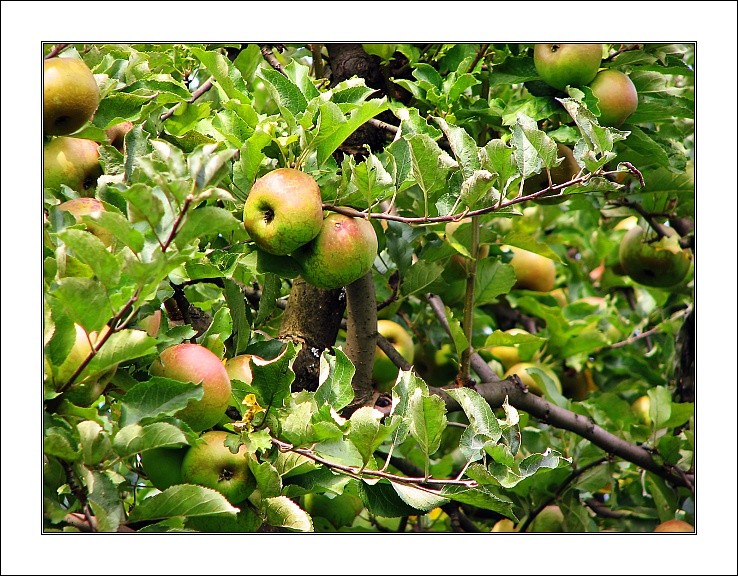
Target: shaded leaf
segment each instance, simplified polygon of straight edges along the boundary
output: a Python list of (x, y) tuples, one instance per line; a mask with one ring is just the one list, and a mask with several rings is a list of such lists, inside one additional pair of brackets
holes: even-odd
[(151, 419), (163, 415), (171, 416), (185, 407), (192, 400), (198, 400), (202, 399), (204, 392), (201, 384), (182, 382), (161, 377), (153, 377), (151, 380), (137, 384), (126, 393), (121, 400), (121, 414), (120, 423), (123, 427), (138, 423), (145, 419)]
[(138, 424), (125, 426), (118, 431), (113, 439), (113, 448), (121, 458), (127, 458), (137, 453), (156, 448), (178, 446), (187, 444), (187, 440), (183, 432), (172, 424), (164, 422), (157, 422), (143, 426)]
[(136, 522), (181, 516), (186, 517), (199, 516), (230, 515), (235, 516), (238, 511), (222, 494), (212, 489), (197, 485), (179, 484), (168, 488), (163, 492), (149, 497), (139, 503), (130, 513), (129, 521)]

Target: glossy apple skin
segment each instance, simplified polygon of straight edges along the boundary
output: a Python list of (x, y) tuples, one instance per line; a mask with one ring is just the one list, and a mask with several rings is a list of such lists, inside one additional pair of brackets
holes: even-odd
[(246, 445), (240, 445), (237, 453), (233, 454), (224, 442), (227, 437), (236, 435), (221, 431), (210, 431), (203, 434), (200, 439), (205, 443), (199, 442), (190, 448), (185, 455), (182, 464), (182, 477), (185, 483), (195, 484), (211, 488), (220, 492), (233, 504), (240, 503), (248, 497), (256, 486), (249, 468), (246, 456)]
[(302, 275), (306, 282), (321, 289), (334, 289), (349, 285), (369, 272), (377, 255), (378, 243), (374, 228), (368, 220), (360, 218), (354, 218), (338, 213), (330, 213), (324, 220), (320, 232), (315, 239), (298, 250), (294, 255), (302, 267)]
[(288, 255), (317, 236), (321, 229), (323, 222), (322, 200), (319, 187), (311, 176), (295, 169), (281, 168), (268, 173), (255, 182), (244, 205), (244, 225), (251, 238), (260, 249), (275, 255)]
[(99, 163), (99, 144), (91, 140), (67, 137), (57, 137), (44, 145), (43, 158), (43, 186), (57, 192), (62, 184), (76, 191), (82, 196), (89, 197), (94, 196), (98, 177), (102, 175), (102, 169)]
[(510, 264), (514, 267), (516, 279), (515, 289), (524, 289), (543, 292), (548, 292), (553, 289), (555, 281), (555, 266), (553, 260), (532, 252), (520, 248), (512, 247), (507, 247), (513, 254)]
[(231, 393), (230, 379), (220, 358), (208, 349), (198, 344), (185, 343), (172, 346), (164, 350), (151, 366), (150, 371), (154, 376), (160, 376), (184, 382), (191, 382), (203, 385), (204, 393), (200, 401), (192, 401), (183, 409), (176, 413), (176, 417), (188, 424), (194, 431), (199, 432), (212, 427), (220, 421), (229, 404)]
[(602, 44), (536, 44), (534, 48), (534, 62), (537, 72), (545, 83), (562, 91), (567, 85), (576, 86), (583, 86), (589, 84), (595, 77), (600, 66), (602, 58)]
[(79, 129), (93, 117), (99, 103), (99, 96), (97, 83), (91, 71), (83, 61), (75, 58), (63, 58), (55, 57), (44, 61), (44, 98), (43, 121), (44, 135), (65, 135), (73, 133)]
[(600, 71), (589, 86), (593, 93), (597, 98), (600, 111), (599, 121), (600, 125), (617, 127), (635, 112), (638, 106), (638, 94), (635, 86), (628, 76), (617, 70), (608, 69)]
[(619, 259), (621, 267), (630, 278), (638, 283), (646, 286), (666, 288), (678, 285), (689, 273), (693, 257), (690, 250), (676, 249), (664, 239), (651, 243), (646, 240), (643, 228), (635, 226), (628, 230), (621, 241), (619, 252)]

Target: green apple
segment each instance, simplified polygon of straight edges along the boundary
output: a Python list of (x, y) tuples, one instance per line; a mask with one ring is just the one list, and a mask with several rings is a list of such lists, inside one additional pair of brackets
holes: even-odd
[(171, 486), (183, 483), (182, 464), (189, 447), (185, 446), (180, 448), (172, 448), (164, 447), (147, 450), (141, 453), (140, 457), (142, 466), (147, 477), (156, 488), (163, 491)]
[[(490, 346), (484, 350), (501, 363), (505, 370), (509, 369), (512, 366), (521, 362), (520, 352), (516, 344), (507, 345)], [(516, 335), (530, 335), (530, 333), (523, 329), (515, 328), (505, 330), (505, 333), (513, 336)]]
[(518, 532), (515, 528), (515, 524), (510, 519), (504, 518), (494, 524), (490, 532)]
[[(377, 321), (377, 332), (388, 340), (403, 358), (411, 364), (414, 362), (415, 347), (413, 339), (403, 326), (391, 320), (383, 319)], [(387, 391), (392, 388), (397, 378), (399, 369), (377, 345), (375, 353), (372, 376), (376, 386), (381, 391)]]
[(535, 44), (534, 49), (534, 62), (536, 70), (544, 82), (557, 89), (562, 90), (568, 86), (581, 86), (589, 84), (595, 77), (599, 69), (602, 58), (602, 44)]
[(303, 496), (303, 506), (305, 511), (309, 513), (311, 517), (322, 517), (329, 521), (333, 527), (338, 528), (351, 525), (359, 513), (363, 510), (364, 506), (360, 498), (345, 492), (331, 497), (322, 494), (308, 493)]
[(682, 520), (675, 519), (671, 519), (663, 522), (659, 524), (654, 528), (654, 532), (694, 532), (695, 530), (694, 526), (687, 522)]
[(549, 505), (544, 508), (536, 517), (529, 527), (529, 532), (564, 532), (564, 516), (559, 506), (555, 505)]
[(295, 252), (294, 256), (300, 264), (304, 280), (310, 284), (322, 289), (334, 289), (349, 285), (369, 272), (377, 255), (378, 243), (376, 234), (370, 222), (362, 218), (355, 218), (338, 213), (330, 213), (324, 220), (319, 233), (315, 238)]
[(43, 127), (45, 135), (65, 135), (73, 133), (79, 129), (93, 117), (98, 106), (99, 102), (98, 86), (93, 74), (83, 61), (75, 58), (63, 58), (55, 57), (44, 61), (43, 100)]
[(289, 168), (279, 168), (256, 180), (244, 204), (244, 225), (254, 243), (261, 249), (274, 255), (288, 255), (317, 236), (323, 224), (322, 200), (318, 184), (311, 176), (301, 171)]
[(674, 230), (666, 228), (671, 235), (652, 242), (646, 240), (643, 228), (634, 225), (622, 238), (619, 249), (619, 260), (622, 268), (631, 279), (638, 283), (648, 286), (666, 288), (680, 284), (687, 276), (690, 271), (693, 259), (692, 252), (679, 246), (679, 238)]
[(217, 490), (222, 494), (233, 504), (238, 504), (247, 498), (253, 491), (255, 487), (255, 482), (248, 465), (246, 446), (241, 444), (235, 455), (224, 443), (227, 437), (236, 437), (236, 435), (223, 431), (210, 431), (205, 433), (199, 438), (204, 442), (199, 442), (189, 448), (186, 453), (182, 462), (182, 478), (185, 483), (196, 484)]
[(631, 408), (634, 413), (642, 424), (649, 426), (653, 423), (650, 414), (650, 399), (648, 395), (642, 395), (631, 404)]
[(509, 263), (513, 266), (515, 273), (517, 279), (514, 288), (519, 289), (524, 289), (543, 292), (548, 292), (553, 289), (555, 281), (555, 266), (553, 260), (545, 257), (533, 252), (512, 246), (503, 245), (501, 250), (512, 252), (512, 258)]
[(598, 98), (598, 107), (600, 111), (599, 123), (604, 126), (618, 126), (636, 111), (638, 104), (638, 93), (633, 83), (627, 75), (617, 70), (608, 69), (599, 72), (589, 86), (593, 94)]
[(198, 344), (183, 343), (165, 349), (153, 363), (150, 369), (151, 374), (185, 382), (191, 382), (203, 386), (203, 398), (197, 401), (193, 400), (175, 415), (197, 432), (210, 428), (220, 421), (229, 404), (231, 393), (231, 385), (229, 376), (220, 358), (208, 349)]
[(129, 121), (125, 121), (114, 125), (105, 131), (110, 144), (117, 149), (122, 152), (124, 147), (125, 136), (133, 127), (133, 123)]
[[(73, 215), (78, 223), (82, 223), (82, 216), (88, 216), (95, 217), (106, 210), (102, 202), (94, 198), (82, 197), (84, 198), (75, 198), (62, 203), (58, 205), (57, 209), (61, 211), (66, 211)], [(85, 223), (88, 230), (102, 241), (104, 245), (108, 247), (112, 245), (113, 241), (113, 234), (107, 229), (94, 223)]]
[(57, 192), (61, 185), (66, 185), (83, 196), (89, 197), (94, 196), (98, 177), (102, 175), (102, 169), (99, 162), (99, 145), (92, 140), (67, 137), (57, 137), (44, 145), (43, 156), (43, 186)]
[(518, 376), (523, 384), (533, 393), (539, 396), (544, 396), (544, 392), (533, 377), (528, 371), (529, 368), (536, 368), (542, 370), (553, 382), (559, 393), (562, 393), (562, 385), (557, 375), (548, 367), (541, 364), (530, 362), (521, 362), (510, 367), (504, 374), (505, 379), (514, 374)]

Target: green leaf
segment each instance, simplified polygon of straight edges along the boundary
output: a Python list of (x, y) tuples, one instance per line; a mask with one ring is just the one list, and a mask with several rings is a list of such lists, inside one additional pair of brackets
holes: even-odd
[(308, 101), (319, 96), (320, 93), (313, 83), (310, 74), (310, 67), (301, 64), (292, 59), (284, 68), (286, 75), (299, 90)]
[(228, 169), (227, 162), (231, 160), (238, 150), (231, 148), (223, 150), (215, 151), (216, 144), (208, 144), (200, 148), (200, 147), (187, 157), (187, 161), (190, 175), (196, 186), (196, 191), (202, 191), (211, 186), (217, 186), (219, 180), (226, 176)]
[(145, 419), (152, 419), (162, 415), (172, 416), (185, 407), (192, 400), (198, 400), (202, 399), (204, 391), (201, 384), (187, 383), (160, 377), (153, 377), (151, 380), (137, 384), (126, 393), (121, 400), (121, 414), (120, 423), (123, 427), (141, 422)]
[(201, 486), (186, 484), (181, 484), (170, 487), (158, 494), (148, 497), (137, 505), (130, 513), (129, 521), (134, 522), (148, 521), (180, 516), (184, 517), (226, 515), (234, 516), (238, 513), (238, 509), (231, 505), (221, 493), (209, 488)]
[(81, 380), (99, 375), (119, 364), (140, 358), (156, 352), (156, 339), (149, 337), (143, 330), (127, 329), (112, 334), (80, 375)]
[(247, 94), (247, 88), (239, 70), (233, 64), (229, 59), (219, 52), (211, 51), (206, 51), (200, 48), (194, 47), (190, 47), (190, 51), (198, 58), (213, 77), (219, 88), (221, 88), (228, 98), (237, 99), (244, 103), (250, 100)]
[(598, 122), (595, 116), (578, 101), (570, 98), (558, 99), (570, 115), (573, 118), (590, 150), (594, 150), (598, 154), (608, 153), (612, 151), (615, 142), (626, 139), (629, 133), (612, 128), (601, 127)]
[(94, 466), (99, 464), (104, 458), (110, 454), (111, 446), (110, 438), (99, 423), (89, 420), (85, 420), (77, 424), (77, 429), (79, 436), (82, 449), (82, 459), (83, 463), (89, 466)]
[(69, 228), (57, 234), (62, 240), (73, 252), (78, 259), (89, 266), (100, 281), (107, 286), (115, 285), (120, 277), (120, 268), (116, 259), (106, 248), (102, 241), (95, 235), (86, 231)]
[(187, 440), (183, 432), (172, 424), (164, 422), (157, 422), (143, 426), (138, 424), (126, 425), (118, 431), (113, 439), (113, 448), (121, 458), (127, 458), (137, 453), (156, 448), (178, 446), (187, 444)]
[(447, 425), (446, 410), (444, 401), (439, 396), (423, 394), (422, 389), (416, 388), (409, 401), (407, 414), (410, 420), (410, 434), (418, 443), (425, 457), (426, 463), (426, 477), (428, 473), (428, 458), (440, 447), (441, 436)]
[(144, 244), (144, 237), (139, 230), (135, 229), (129, 220), (120, 214), (109, 211), (103, 211), (94, 216), (86, 215), (81, 218), (83, 223), (107, 230), (118, 240), (130, 248), (134, 252), (139, 252), (143, 250)]
[(282, 430), (281, 435), (287, 441), (296, 446), (308, 445), (320, 440), (316, 433), (312, 424), (313, 407), (309, 401), (306, 401), (290, 407), (289, 413), (282, 422)]
[(516, 281), (515, 273), (512, 266), (501, 262), (495, 259), (484, 259), (477, 262), (477, 267), (475, 283), (475, 305), (480, 306), (497, 302), (497, 297), (503, 294), (507, 294), (513, 287)]
[(259, 490), (261, 499), (279, 496), (282, 490), (282, 482), (278, 471), (271, 463), (267, 462), (259, 463), (254, 457), (248, 457), (249, 468), (256, 481), (258, 490)]
[(377, 516), (390, 518), (417, 515), (422, 511), (414, 508), (401, 499), (398, 493), (390, 483), (382, 482), (372, 485), (361, 482), (359, 484), (359, 494), (364, 504), (371, 513)]
[(549, 245), (544, 242), (540, 242), (531, 235), (513, 230), (504, 236), (503, 243), (527, 250), (548, 258), (557, 262), (563, 262), (559, 256)]
[(68, 277), (60, 279), (56, 288), (49, 294), (57, 299), (73, 322), (82, 326), (87, 333), (101, 330), (108, 320), (115, 316), (110, 304), (106, 290), (100, 283), (92, 279)]
[(444, 269), (442, 265), (436, 262), (430, 262), (423, 260), (419, 260), (411, 265), (402, 278), (401, 291), (404, 296), (419, 292), (426, 288), (441, 276)]
[(290, 393), (290, 386), (295, 377), (294, 373), (291, 368), (291, 364), (297, 353), (293, 342), (288, 342), (285, 348), (275, 359), (268, 361), (252, 358), (253, 387), (259, 404), (265, 408), (271, 407), (280, 408)]
[(538, 129), (535, 121), (522, 114), (518, 114), (516, 122), (513, 128), (511, 143), (516, 164), (521, 174), (526, 178), (539, 173), (544, 166), (550, 168), (556, 164), (557, 156), (557, 147), (555, 142), (542, 131)]
[(494, 511), (507, 517), (516, 522), (519, 521), (513, 511), (513, 502), (509, 499), (505, 497), (494, 493), (485, 487), (473, 488), (467, 488), (457, 485), (449, 485), (443, 487), (440, 494), (450, 500), (458, 502), (481, 509)]
[(319, 385), (315, 393), (315, 400), (320, 408), (324, 403), (330, 405), (334, 410), (339, 411), (350, 403), (354, 397), (354, 393), (351, 383), (356, 369), (344, 352), (338, 348), (334, 348), (335, 355), (331, 355), (325, 352), (321, 355)]
[(59, 426), (54, 426), (46, 429), (44, 433), (43, 449), (45, 454), (58, 457), (63, 460), (73, 462), (82, 458), (82, 449), (73, 434), (67, 428), (63, 428)]
[(229, 310), (232, 321), (233, 356), (242, 354), (248, 345), (251, 334), (251, 329), (250, 324), (246, 315), (245, 298), (240, 288), (236, 282), (229, 278), (223, 278), (224, 286), (223, 293)]
[(487, 143), (480, 153), (482, 159), (481, 166), (496, 176), (502, 194), (506, 194), (507, 188), (511, 182), (519, 173), (515, 161), (515, 157), (513, 153), (513, 149), (500, 139), (494, 139)]
[(478, 208), (480, 200), (491, 192), (494, 175), (486, 170), (477, 170), (462, 183), (459, 198), (460, 203), (470, 209)]
[(303, 112), (307, 109), (307, 100), (305, 96), (298, 86), (290, 79), (276, 71), (271, 69), (262, 69), (260, 73), (270, 89), (275, 99), (280, 106), (288, 110), (291, 114), (296, 115)]
[(654, 163), (659, 166), (669, 166), (669, 158), (663, 147), (653, 140), (653, 138), (642, 129), (637, 126), (629, 126), (630, 134), (624, 145), (634, 151), (649, 161)]
[(449, 502), (448, 498), (441, 496), (439, 492), (425, 488), (404, 485), (396, 482), (391, 482), (392, 486), (402, 501), (415, 509), (427, 512), (433, 509), (441, 506)]
[(116, 532), (125, 518), (124, 510), (117, 487), (105, 472), (91, 471), (85, 468), (85, 479), (88, 495), (88, 502), (97, 522), (97, 532)]
[(475, 391), (469, 388), (458, 388), (446, 390), (449, 396), (458, 402), (467, 417), (469, 421), (469, 429), (473, 430), (476, 434), (480, 434), (485, 436), (496, 443), (501, 437), (501, 428), (489, 405), (485, 399)]
[(671, 409), (672, 405), (671, 394), (667, 388), (663, 386), (657, 386), (657, 387), (649, 389), (647, 393), (650, 401), (649, 410), (649, 414), (656, 429), (663, 428), (669, 420), (671, 416)]
[(211, 340), (216, 340), (222, 343), (226, 341), (232, 335), (233, 322), (231, 318), (230, 310), (226, 307), (222, 307), (216, 312), (210, 325), (206, 331), (199, 337), (198, 342), (204, 345)]
[(315, 445), (314, 449), (315, 453), (332, 462), (346, 466), (352, 466), (358, 468), (363, 467), (363, 459), (361, 454), (353, 442), (348, 442), (342, 439), (332, 439), (323, 441)]
[(568, 401), (559, 391), (554, 382), (546, 371), (540, 369), (540, 368), (531, 367), (526, 369), (526, 372), (533, 377), (534, 381), (538, 383), (541, 389), (544, 393), (545, 398), (560, 407), (565, 407), (568, 405)]
[[(276, 309), (276, 299), (280, 297), (281, 279), (275, 272), (259, 269), (265, 273), (262, 285), (262, 295), (259, 303), (259, 307), (254, 324), (258, 326), (264, 323)], [(262, 263), (267, 262), (277, 262), (288, 267), (297, 262), (289, 256), (279, 258), (259, 250), (257, 268), (261, 268)]]
[(362, 463), (365, 467), (370, 460), (375, 450), (387, 439), (393, 430), (393, 428), (380, 424), (383, 414), (377, 410), (369, 406), (365, 406), (355, 411), (352, 415), (350, 421), (350, 427), (348, 438), (354, 444), (361, 455), (362, 459)]
[(258, 174), (261, 163), (267, 156), (261, 151), (273, 141), (271, 135), (259, 129), (257, 129), (246, 141), (240, 149), (239, 159), (235, 161), (233, 167), (233, 183), (245, 194), (249, 191), (255, 181)]
[(236, 148), (240, 148), (254, 132), (254, 128), (241, 118), (237, 113), (232, 110), (224, 110), (216, 113), (212, 119), (213, 128), (219, 132), (225, 139), (229, 146)]
[(309, 515), (290, 499), (284, 496), (272, 498), (268, 498), (263, 503), (267, 518), (267, 523), (271, 526), (287, 528), (299, 532), (313, 532), (313, 526), (312, 521)]
[(448, 171), (458, 164), (448, 156), (431, 137), (425, 134), (416, 134), (407, 138), (410, 150), (411, 160), (411, 172), (415, 181), (422, 191), (424, 196), (425, 208), (424, 215), (428, 215), (429, 201), (434, 199), (437, 193), (445, 189)]
[(441, 128), (447, 139), (455, 158), (460, 165), (465, 179), (471, 178), (475, 173), (481, 169), (481, 163), (479, 157), (478, 149), (474, 140), (462, 127), (451, 125), (442, 118), (438, 117), (433, 118)]
[(386, 98), (368, 100), (361, 103), (358, 107), (350, 112), (347, 118), (337, 105), (332, 102), (324, 102), (319, 105), (319, 130), (312, 143), (317, 148), (317, 161), (318, 167), (322, 166), (325, 162), (341, 144), (363, 124), (389, 108), (388, 107)]
[(175, 244), (179, 247), (183, 246), (193, 239), (205, 236), (223, 234), (239, 229), (242, 225), (231, 213), (222, 208), (211, 206), (204, 206), (191, 211), (187, 215), (184, 223), (178, 232), (175, 238)]

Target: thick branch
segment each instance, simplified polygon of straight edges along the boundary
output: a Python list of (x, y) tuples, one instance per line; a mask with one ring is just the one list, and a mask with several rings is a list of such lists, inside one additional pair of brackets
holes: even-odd
[(371, 271), (346, 287), (347, 315), (347, 331), (345, 352), (354, 365), (356, 370), (352, 382), (354, 393), (354, 399), (349, 408), (349, 412), (367, 403), (372, 395), (372, 371), (376, 345), (377, 331), (377, 308), (373, 278)]

